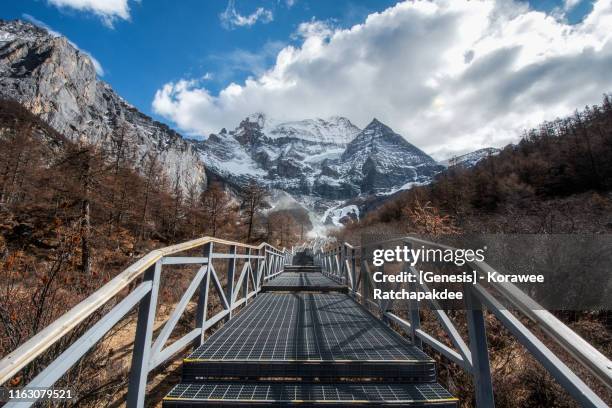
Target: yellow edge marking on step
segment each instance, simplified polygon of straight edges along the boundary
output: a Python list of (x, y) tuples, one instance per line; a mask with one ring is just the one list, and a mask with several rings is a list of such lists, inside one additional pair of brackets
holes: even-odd
[(385, 400), (380, 401), (360, 400), (285, 400), (266, 400), (244, 399), (234, 399), (212, 398), (201, 399), (176, 397), (164, 397), (164, 400), (173, 401), (217, 401), (240, 402), (251, 402), (255, 403), (268, 402), (280, 402), (303, 403), (341, 403), (345, 404), (356, 403), (372, 403), (370, 402), (383, 403), (401, 404), (410, 403), (430, 403), (451, 402), (455, 402), (459, 401), (457, 397), (436, 399), (412, 400), (393, 400), (389, 401)]
[(187, 363), (200, 362), (221, 362), (244, 363), (255, 363), (278, 362), (292, 362), (315, 363), (327, 363), (331, 362), (338, 363), (397, 363), (401, 364), (408, 363), (429, 363), (436, 362), (433, 360), (360, 360), (309, 360), (289, 359), (245, 360), (223, 359), (213, 359), (187, 358), (182, 361)]

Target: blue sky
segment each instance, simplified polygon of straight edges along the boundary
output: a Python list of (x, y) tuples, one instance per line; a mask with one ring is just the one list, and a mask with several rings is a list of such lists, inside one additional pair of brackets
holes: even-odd
[(259, 110), (279, 119), (298, 119), (317, 116), (344, 115), (361, 127), (375, 116), (438, 158), (480, 147), (506, 144), (523, 128), (599, 101), (602, 93), (612, 91), (612, 42), (608, 33), (612, 15), (612, 0), (547, 0), (524, 2), (510, 0), (406, 2), (379, 0), (24, 0), (4, 3), (0, 13), (2, 19), (25, 18), (42, 23), (65, 36), (94, 57), (102, 67), (103, 77), (122, 97), (146, 113), (189, 135), (204, 136), (223, 127), (232, 127), (247, 114)]
[(94, 56), (102, 65), (104, 72), (103, 79), (111, 84), (120, 95), (146, 113), (155, 116), (151, 106), (155, 91), (166, 82), (179, 78), (197, 78), (210, 74), (209, 89), (215, 93), (233, 81), (242, 81), (249, 75), (272, 64), (279, 49), (290, 43), (294, 43), (293, 34), (300, 23), (314, 18), (328, 20), (345, 27), (361, 22), (372, 12), (384, 9), (397, 1), (375, 0), (352, 1), (348, 0), (320, 1), (297, 0), (289, 5), (285, 0), (271, 0), (263, 1), (237, 0), (235, 6), (238, 13), (248, 16), (261, 7), (273, 13), (273, 22), (258, 22), (249, 27), (225, 28), (220, 16), (228, 6), (227, 0), (182, 0), (178, 1), (156, 0), (129, 1), (130, 20), (115, 19), (110, 27), (97, 14), (68, 7), (57, 7), (44, 0), (21, 0), (4, 3), (0, 12), (3, 19), (13, 19), (31, 16), (64, 35)]

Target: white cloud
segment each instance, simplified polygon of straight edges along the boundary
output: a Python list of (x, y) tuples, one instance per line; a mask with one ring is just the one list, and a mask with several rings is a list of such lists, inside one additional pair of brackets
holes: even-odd
[(581, 0), (564, 0), (564, 10), (568, 11), (573, 9), (574, 8), (583, 1)]
[(523, 2), (493, 1), (434, 0), (404, 2), (379, 13), (370, 14), (364, 23), (345, 29), (337, 29), (316, 21), (304, 23), (299, 28), (300, 46), (285, 46), (279, 51), (273, 66), (241, 83), (231, 83), (214, 95), (200, 82), (178, 80), (167, 84), (157, 91), (153, 103), (154, 110), (191, 134), (207, 135), (224, 127), (232, 127), (251, 112), (262, 111), (280, 119), (295, 119), (344, 115), (363, 127), (374, 117), (379, 118), (413, 143), (439, 158), (488, 146), (501, 146), (518, 138), (522, 130), (538, 124), (542, 121), (571, 113), (574, 109), (600, 102), (602, 93), (612, 91), (612, 0), (599, 0), (580, 24), (571, 25), (561, 18), (532, 10)]
[(48, 3), (60, 8), (70, 8), (84, 12), (90, 12), (100, 17), (107, 26), (112, 27), (115, 20), (117, 19), (130, 20), (130, 12), (128, 4), (128, 0), (47, 0)]
[[(25, 13), (21, 15), (25, 20), (29, 21), (35, 25), (46, 30), (49, 34), (55, 37), (65, 37), (59, 32), (54, 30), (48, 25), (42, 21), (37, 19), (33, 16), (29, 14)], [(91, 61), (98, 76), (103, 77), (105, 72), (100, 62), (89, 52), (80, 48), (77, 44), (67, 38), (68, 43), (70, 43), (73, 47), (89, 57)]]
[(238, 27), (249, 27), (258, 22), (267, 23), (273, 21), (273, 13), (269, 10), (259, 7), (251, 14), (247, 16), (244, 16), (238, 13), (235, 6), (235, 0), (228, 0), (227, 6), (224, 12), (219, 15), (222, 26), (227, 29), (232, 29)]

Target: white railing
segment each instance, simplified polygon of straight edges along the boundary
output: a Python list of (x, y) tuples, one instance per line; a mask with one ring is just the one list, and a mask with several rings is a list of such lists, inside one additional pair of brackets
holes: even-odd
[[(234, 311), (260, 292), (263, 282), (282, 272), (284, 265), (292, 262), (293, 251), (279, 250), (266, 243), (256, 246), (206, 237), (180, 244), (152, 251), (117, 276), (0, 361), (0, 385), (4, 384), (86, 319), (117, 296), (124, 296), (116, 305), (27, 384), (27, 388), (49, 388), (56, 382), (121, 320), (138, 304), (138, 318), (135, 333), (127, 401), (129, 407), (143, 407), (148, 373), (183, 350), (202, 343), (206, 330), (223, 320), (230, 319)], [(164, 265), (200, 265), (185, 292), (155, 339), (153, 333), (161, 277)], [(191, 299), (196, 292), (198, 296), (194, 329), (169, 345), (165, 345)], [(221, 300), (223, 310), (212, 316), (206, 316), (211, 285)], [(227, 261), (227, 282), (224, 288), (213, 264), (214, 259), (223, 259)], [(30, 406), (33, 402), (6, 403), (5, 407)], [(201, 249), (199, 256), (175, 256), (196, 249)], [(236, 260), (245, 261), (237, 279)], [(216, 247), (224, 247), (225, 251), (219, 251)]]
[[(366, 256), (366, 248), (345, 243), (316, 252), (315, 259), (325, 274), (339, 281), (346, 282), (351, 296), (369, 308), (375, 310), (383, 320), (397, 324), (410, 335), (413, 343), (420, 347), (425, 343), (468, 372), (473, 376), (476, 392), (476, 402), (479, 407), (493, 407), (494, 403), (483, 309), (487, 309), (496, 316), (510, 332), (544, 367), (573, 398), (585, 407), (608, 407), (605, 403), (556, 355), (501, 303), (508, 302), (519, 312), (530, 319), (577, 361), (585, 367), (608, 388), (612, 390), (612, 362), (605, 356), (548, 311), (544, 309), (512, 283), (496, 283), (494, 287), (499, 299), (480, 284), (466, 286), (465, 292), (469, 342), (463, 339), (448, 314), (432, 302), (431, 309), (453, 345), (453, 349), (421, 328), (419, 302), (409, 302), (408, 321), (392, 311), (391, 301), (374, 301), (371, 297), (371, 292), (377, 285), (372, 276), (372, 272)], [(403, 238), (370, 243), (368, 247), (377, 247), (392, 242), (436, 248), (451, 248), (447, 246), (408, 236)], [(494, 270), (484, 262), (471, 262), (474, 269), (484, 273)], [(406, 264), (403, 270), (417, 275), (415, 268)]]

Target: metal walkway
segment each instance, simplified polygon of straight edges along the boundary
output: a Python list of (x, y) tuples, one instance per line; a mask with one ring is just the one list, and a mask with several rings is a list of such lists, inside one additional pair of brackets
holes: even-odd
[(349, 290), (347, 287), (318, 272), (285, 272), (270, 280), (262, 286), (262, 291), (289, 291), (293, 292), (298, 291), (327, 292), (341, 292), (345, 293)]
[(318, 267), (310, 266), (288, 266), (285, 271), (262, 286), (265, 292), (209, 338), (183, 361), (182, 383), (176, 386), (164, 400), (164, 407), (229, 406), (259, 405), (342, 406), (350, 405), (455, 407), (458, 401), (437, 383), (434, 361), (344, 293), (347, 287), (323, 275)]
[[(357, 405), (439, 407), (457, 407), (457, 401), (437, 383), (434, 361), (420, 350), (425, 345), (450, 363), (464, 370), (473, 379), (476, 407), (487, 408), (495, 405), (488, 350), (485, 313), (496, 319), (581, 407), (602, 408), (609, 406), (587, 383), (582, 370), (579, 375), (562, 360), (569, 357), (587, 370), (590, 379), (604, 386), (602, 393), (609, 402), (612, 388), (612, 361), (514, 285), (502, 282), (488, 289), (479, 284), (467, 287), (464, 312), (467, 334), (458, 330), (453, 317), (432, 303), (428, 319), (435, 318), (442, 331), (428, 332), (421, 324), (420, 303), (410, 304), (408, 310), (396, 310), (393, 304), (373, 297), (376, 286), (367, 251), (391, 243), (387, 239), (355, 246), (328, 238), (316, 239), (288, 250), (265, 243), (253, 245), (210, 237), (204, 237), (151, 251), (0, 360), (0, 385), (11, 387), (13, 380), (33, 369), (27, 388), (52, 388), (86, 355), (99, 345), (119, 322), (136, 317), (126, 405), (130, 408), (144, 408), (149, 375), (187, 350), (194, 350), (184, 361), (183, 382), (172, 389), (163, 402), (164, 407), (235, 406), (350, 406)], [(159, 316), (159, 289), (175, 281), (161, 277), (176, 269), (191, 272), (190, 282), (169, 315)], [(391, 239), (392, 245), (421, 246), (437, 249), (451, 247), (410, 236)], [(6, 408), (26, 408), (34, 405), (39, 397), (5, 403)], [(179, 324), (190, 304), (196, 306), (189, 330)], [(496, 270), (486, 263), (475, 261), (469, 265), (481, 274)], [(78, 328), (85, 331), (69, 344), (61, 343)], [(540, 328), (537, 332), (531, 331), (520, 318), (527, 318)], [(389, 323), (407, 333), (410, 341), (393, 331)], [(59, 347), (61, 352), (49, 360), (46, 352)], [(543, 341), (555, 342), (560, 352), (550, 348)], [(219, 329), (207, 339), (206, 334), (214, 328)], [(415, 267), (405, 267), (414, 275)]]

